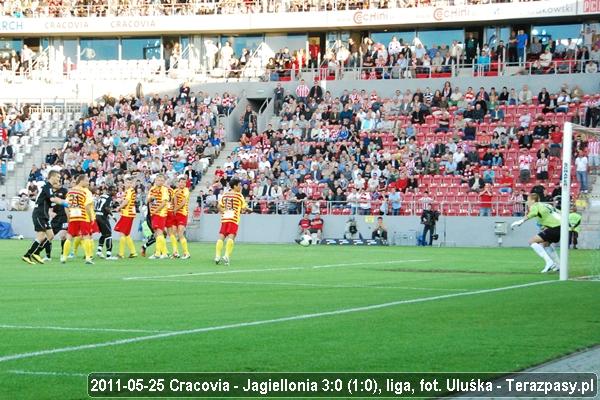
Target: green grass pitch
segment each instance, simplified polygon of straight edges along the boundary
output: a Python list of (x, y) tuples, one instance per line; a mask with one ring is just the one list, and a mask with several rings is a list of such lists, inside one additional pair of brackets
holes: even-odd
[[(345, 247), (237, 244), (229, 268), (212, 263), (213, 245), (191, 243), (191, 260), (149, 260), (141, 258), (110, 262), (98, 259), (95, 266), (86, 266), (81, 259), (30, 266), (19, 260), (29, 241), (1, 241), (0, 250), (0, 399), (87, 399), (86, 373), (97, 371), (516, 371), (600, 343), (600, 282), (577, 281), (530, 284), (558, 280), (557, 275), (541, 275), (542, 261), (529, 249), (465, 249), (459, 248)], [(587, 275), (596, 257), (591, 251), (571, 251), (572, 274)]]

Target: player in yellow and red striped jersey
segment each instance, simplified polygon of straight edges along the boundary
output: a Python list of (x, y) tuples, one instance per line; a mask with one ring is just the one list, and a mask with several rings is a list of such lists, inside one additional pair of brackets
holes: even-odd
[(190, 255), (187, 242), (185, 235), (185, 229), (186, 229), (189, 211), (189, 199), (190, 195), (189, 190), (187, 187), (187, 178), (183, 176), (178, 179), (178, 186), (174, 192), (174, 202), (175, 224), (177, 236), (182, 248), (182, 259), (186, 259), (190, 258)]
[(166, 228), (166, 224), (168, 209), (168, 204), (170, 201), (168, 188), (165, 185), (165, 178), (163, 174), (158, 174), (155, 179), (154, 186), (152, 186), (147, 197), (151, 218), (151, 223), (156, 240), (156, 246), (154, 255), (149, 257), (151, 259), (155, 259), (159, 258), (163, 259), (168, 258), (166, 239), (164, 235)]
[(177, 231), (177, 227), (175, 217), (175, 210), (174, 212), (175, 205), (175, 201), (174, 190), (169, 184), (167, 187), (169, 194), (169, 198), (170, 200), (167, 206), (168, 207), (166, 223), (166, 232), (169, 237), (172, 248), (172, 258), (179, 258), (178, 250), (177, 237), (176, 235)]
[[(218, 203), (218, 208), (221, 214), (221, 225), (219, 234), (219, 238), (216, 243), (216, 250), (215, 261), (218, 265), (221, 261), (225, 265), (229, 265), (230, 257), (234, 247), (234, 241), (238, 231), (241, 213), (247, 211), (251, 211), (248, 206), (241, 192), (241, 183), (239, 179), (233, 177), (229, 184), (231, 190), (223, 194)], [(225, 255), (221, 257), (224, 244), (225, 246)]]
[(75, 186), (67, 193), (66, 198), (69, 208), (67, 214), (68, 220), (67, 237), (61, 258), (61, 263), (65, 263), (71, 247), (71, 239), (76, 238), (80, 238), (85, 254), (86, 264), (92, 264), (93, 244), (91, 240), (91, 219), (94, 215), (93, 208), (93, 198), (89, 189), (89, 180), (87, 176), (83, 174), (77, 177), (75, 181)]
[(137, 257), (137, 254), (134, 243), (130, 235), (133, 223), (136, 216), (136, 202), (137, 196), (132, 177), (126, 177), (124, 182), (125, 184), (125, 193), (124, 198), (117, 210), (120, 211), (121, 215), (119, 220), (115, 226), (114, 230), (121, 233), (118, 257), (123, 259), (125, 256), (125, 248), (128, 247), (129, 251), (129, 258)]

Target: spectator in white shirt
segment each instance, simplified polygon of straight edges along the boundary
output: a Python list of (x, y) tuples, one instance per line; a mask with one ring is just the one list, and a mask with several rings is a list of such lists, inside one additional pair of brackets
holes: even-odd
[(591, 61), (588, 61), (585, 67), (585, 73), (597, 73), (598, 71), (598, 67), (596, 63), (590, 60)]
[(579, 151), (578, 157), (575, 159), (576, 169), (576, 176), (579, 183), (581, 192), (586, 193), (588, 192), (588, 178), (587, 174), (588, 170), (588, 159), (583, 151)]
[(531, 165), (533, 161), (532, 157), (527, 149), (521, 149), (521, 154), (518, 160), (519, 161), (520, 179), (521, 183), (528, 183), (531, 176)]
[(524, 85), (522, 89), (519, 93), (518, 96), (519, 104), (532, 104), (532, 99), (533, 95), (531, 91), (530, 89), (529, 91), (528, 85)]
[(4, 194), (2, 194), (0, 200), (0, 211), (7, 211), (8, 207), (8, 204), (6, 199), (6, 195)]
[(571, 103), (571, 99), (569, 95), (566, 90), (562, 90), (560, 94), (557, 99), (557, 103), (558, 107), (556, 108), (556, 112), (564, 112), (564, 113), (568, 112), (569, 106), (570, 101)]
[(545, 52), (541, 54), (539, 59), (540, 63), (540, 64), (543, 68), (547, 68), (551, 65), (552, 61), (552, 54), (550, 50), (550, 46), (547, 46)]

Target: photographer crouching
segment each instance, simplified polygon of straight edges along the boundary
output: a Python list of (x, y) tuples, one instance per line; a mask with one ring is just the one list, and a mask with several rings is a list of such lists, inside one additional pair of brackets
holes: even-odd
[(382, 241), (382, 243), (387, 244), (388, 236), (387, 228), (385, 226), (383, 222), (383, 218), (378, 216), (376, 224), (372, 232), (372, 237), (373, 241), (378, 239)]

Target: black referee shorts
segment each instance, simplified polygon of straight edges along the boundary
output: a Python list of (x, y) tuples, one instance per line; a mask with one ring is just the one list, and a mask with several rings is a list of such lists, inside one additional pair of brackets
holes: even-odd
[(558, 226), (557, 227), (547, 228), (544, 229), (537, 235), (545, 241), (551, 243), (556, 243), (560, 242), (560, 234), (561, 228), (562, 227)]
[(48, 216), (42, 215), (33, 212), (32, 217), (35, 232), (45, 232), (51, 229), (51, 228)]
[(50, 224), (52, 230), (55, 236), (57, 234), (61, 231), (63, 230), (67, 231), (68, 223), (67, 219), (61, 218), (53, 218)]
[(102, 236), (111, 236), (112, 232), (112, 229), (108, 218), (103, 216), (97, 216), (96, 219), (97, 224), (100, 232)]
[(150, 213), (148, 212), (146, 217), (146, 221), (149, 228), (152, 233), (154, 233), (154, 228), (152, 226), (152, 221)]

